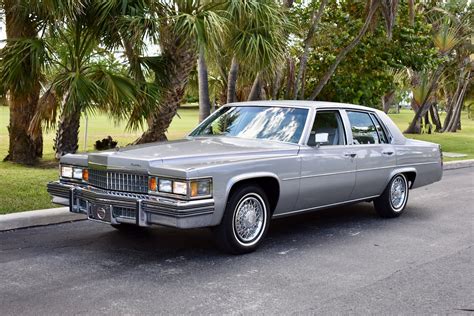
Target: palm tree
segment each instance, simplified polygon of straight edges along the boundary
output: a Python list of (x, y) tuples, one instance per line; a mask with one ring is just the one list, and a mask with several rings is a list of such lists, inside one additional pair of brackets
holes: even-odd
[(219, 42), (221, 38), (225, 37), (227, 30), (228, 21), (221, 3), (214, 3), (211, 1), (202, 1), (198, 0), (192, 2), (192, 7), (177, 13), (175, 25), (177, 35), (188, 40), (196, 43), (198, 58), (197, 64), (199, 95), (199, 121), (203, 120), (210, 115), (210, 105), (207, 60), (207, 55), (212, 54), (217, 51), (220, 44)]
[(178, 33), (179, 28), (175, 23), (182, 20), (176, 18), (179, 14), (184, 12), (191, 13), (194, 8), (192, 0), (177, 0), (172, 2), (163, 0), (157, 3), (157, 9), (159, 13), (159, 41), (161, 52), (161, 57), (166, 60), (164, 74), (168, 80), (161, 92), (161, 96), (159, 100), (155, 112), (151, 113), (148, 119), (148, 129), (134, 142), (137, 144), (167, 140), (166, 133), (175, 115), (183, 97), (190, 73), (194, 68), (196, 64), (196, 43), (187, 37), (179, 36)]
[(44, 78), (43, 70), (46, 62), (47, 48), (39, 37), (39, 33), (43, 33), (47, 27), (58, 18), (65, 15), (73, 15), (84, 8), (87, 0), (78, 0), (74, 2), (57, 0), (53, 1), (31, 0), (1, 0), (0, 4), (5, 14), (7, 45), (1, 52), (0, 73), (2, 88), (9, 96), (10, 113), (9, 140), (9, 152), (5, 160), (28, 164), (36, 163), (42, 155), (43, 146), (41, 128), (37, 128), (34, 134), (30, 128), (37, 111), (42, 82)]
[[(4, 92), (8, 91), (8, 102), (10, 107), (9, 142), (9, 151), (5, 160), (26, 164), (34, 164), (42, 155), (42, 135), (38, 133), (35, 137), (28, 132), (28, 128), (36, 110), (39, 97), (42, 65), (41, 60), (35, 57), (44, 55), (41, 51), (45, 48), (38, 44), (37, 30), (38, 24), (34, 22), (28, 8), (18, 5), (18, 1), (10, 0), (1, 1), (5, 14), (7, 44), (1, 53), (1, 82)], [(20, 56), (15, 52), (21, 52)]]
[(95, 33), (86, 26), (77, 20), (69, 22), (66, 29), (57, 28), (53, 33), (56, 49), (56, 59), (52, 60), (53, 72), (51, 88), (60, 99), (61, 115), (55, 141), (56, 159), (67, 153), (75, 153), (78, 148), (78, 134), (81, 114), (85, 111), (91, 111), (96, 107), (120, 117), (135, 100), (135, 89), (132, 80), (122, 75), (120, 67), (113, 62), (113, 57), (108, 55), (98, 47), (98, 41)]
[(282, 9), (275, 1), (267, 0), (262, 1), (252, 0), (231, 0), (227, 2), (226, 11), (228, 12), (230, 24), (230, 32), (229, 37), (225, 46), (231, 56), (231, 65), (228, 73), (227, 88), (227, 103), (236, 102), (237, 81), (239, 69), (242, 63), (252, 69), (255, 78), (253, 87), (255, 92), (257, 91), (257, 86), (261, 84), (260, 79), (262, 75), (262, 71), (272, 68), (274, 69), (284, 61), (284, 57), (286, 45), (285, 36), (285, 28), (291, 26), (284, 15)]

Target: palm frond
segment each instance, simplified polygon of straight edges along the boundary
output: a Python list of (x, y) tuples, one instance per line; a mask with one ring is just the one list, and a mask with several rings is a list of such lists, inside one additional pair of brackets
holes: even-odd
[(0, 76), (1, 82), (6, 88), (19, 93), (29, 91), (36, 82), (41, 79), (44, 67), (48, 62), (50, 58), (50, 48), (43, 39), (34, 39), (25, 38), (21, 39), (9, 39), (5, 48), (3, 48), (0, 57)]
[(463, 39), (462, 25), (453, 25), (448, 19), (444, 19), (443, 23), (440, 24), (439, 29), (435, 33), (433, 37), (434, 43), (440, 54), (445, 55), (447, 54), (459, 44)]

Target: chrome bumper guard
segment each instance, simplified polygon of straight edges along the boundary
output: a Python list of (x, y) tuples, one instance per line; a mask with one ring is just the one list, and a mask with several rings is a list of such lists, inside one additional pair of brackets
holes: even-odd
[(88, 186), (83, 186), (61, 183), (57, 181), (48, 183), (47, 188), (50, 195), (52, 195), (54, 203), (69, 205), (70, 212), (77, 213), (81, 213), (87, 215), (89, 219), (97, 221), (91, 217), (90, 210), (90, 205), (103, 205), (110, 207), (111, 219), (110, 224), (116, 224), (124, 223), (131, 224), (135, 224), (141, 226), (148, 226), (155, 224), (170, 226), (181, 228), (191, 228), (207, 226), (211, 221), (214, 210), (214, 199), (209, 199), (184, 201), (142, 194), (103, 190)]

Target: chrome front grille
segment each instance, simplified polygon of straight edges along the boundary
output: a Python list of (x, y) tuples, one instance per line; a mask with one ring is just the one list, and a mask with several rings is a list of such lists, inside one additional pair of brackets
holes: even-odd
[(89, 169), (89, 184), (96, 187), (108, 190), (121, 191), (141, 193), (148, 193), (148, 176), (146, 175), (129, 173), (119, 172), (107, 170), (101, 170)]

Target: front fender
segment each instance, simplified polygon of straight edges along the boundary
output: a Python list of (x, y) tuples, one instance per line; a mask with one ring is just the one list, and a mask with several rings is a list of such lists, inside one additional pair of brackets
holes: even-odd
[(252, 172), (250, 173), (246, 173), (237, 175), (229, 179), (226, 186), (225, 200), (227, 201), (229, 197), (230, 192), (233, 186), (237, 183), (244, 180), (254, 179), (258, 178), (269, 177), (273, 178), (277, 181), (280, 188), (281, 188), (281, 182), (279, 178), (276, 174), (269, 172)]

